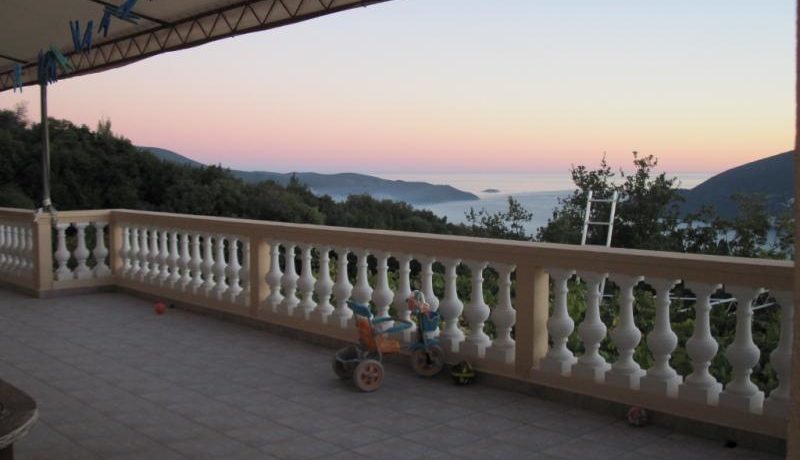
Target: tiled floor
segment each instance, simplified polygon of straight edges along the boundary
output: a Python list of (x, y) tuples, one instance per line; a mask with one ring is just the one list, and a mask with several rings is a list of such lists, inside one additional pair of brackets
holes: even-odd
[(17, 444), (17, 459), (231, 459), (450, 459), (614, 459), (618, 458), (693, 459), (767, 459), (776, 457), (740, 448), (728, 449), (717, 443), (674, 433), (660, 427), (630, 428), (621, 420), (478, 384), (466, 387), (451, 386), (445, 379), (427, 380), (414, 376), (407, 366), (389, 365), (381, 390), (367, 395), (335, 377), (330, 367), (333, 350), (179, 310), (157, 317), (147, 302), (121, 294), (98, 294), (39, 301), (0, 289), (0, 376), (30, 393), (40, 403), (41, 420), (27, 438)]

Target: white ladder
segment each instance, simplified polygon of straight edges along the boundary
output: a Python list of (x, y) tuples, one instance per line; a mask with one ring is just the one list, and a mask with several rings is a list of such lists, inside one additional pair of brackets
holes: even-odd
[[(610, 248), (611, 244), (614, 222), (618, 197), (618, 191), (613, 191), (611, 198), (593, 198), (593, 191), (588, 191), (587, 200), (583, 224), (581, 240), (581, 246), (585, 246), (588, 233), (588, 229), (590, 225), (608, 226), (608, 229), (605, 246)], [(611, 203), (610, 215), (608, 221), (590, 221), (591, 213), (592, 203)], [(599, 287), (599, 291), (602, 299), (604, 294), (605, 282), (604, 278)]]
[[(611, 244), (616, 208), (618, 197), (618, 192), (614, 191), (611, 198), (602, 199), (598, 198), (593, 198), (593, 191), (589, 191), (588, 193), (582, 232), (581, 243), (582, 246), (586, 245), (586, 241), (588, 232), (589, 225), (593, 225), (608, 226), (608, 229), (605, 246), (610, 248)], [(611, 203), (610, 215), (608, 221), (590, 221), (592, 203), (602, 203)]]

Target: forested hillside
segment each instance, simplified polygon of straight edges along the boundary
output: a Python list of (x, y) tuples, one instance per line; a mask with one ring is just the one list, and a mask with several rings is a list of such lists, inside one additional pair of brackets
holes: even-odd
[[(280, 221), (451, 234), (467, 234), (466, 227), (453, 225), (429, 211), (417, 210), (404, 203), (375, 200), (367, 196), (353, 196), (342, 202), (337, 202), (327, 196), (317, 197), (297, 181), (283, 186), (271, 181), (249, 183), (235, 177), (229, 170), (217, 167), (194, 167), (161, 160), (149, 153), (142, 153), (126, 139), (112, 134), (109, 125), (101, 126), (97, 131), (62, 120), (50, 120), (51, 157), (51, 186), (54, 205), (60, 210), (123, 208)], [(24, 113), (4, 110), (0, 116), (0, 206), (35, 208), (41, 199), (41, 132), (38, 124), (29, 125), (25, 120)]]

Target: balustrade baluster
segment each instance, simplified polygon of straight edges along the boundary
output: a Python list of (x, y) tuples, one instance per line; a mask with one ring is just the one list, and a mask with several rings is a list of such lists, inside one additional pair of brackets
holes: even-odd
[(348, 256), (349, 250), (346, 248), (337, 248), (337, 269), (336, 280), (334, 286), (334, 293), (336, 301), (336, 307), (332, 315), (336, 324), (342, 328), (346, 328), (353, 313), (348, 306), (346, 302), (350, 297), (353, 287), (348, 278)]
[(149, 254), (149, 243), (148, 232), (153, 232), (149, 229), (142, 228), (140, 234), (140, 249), (139, 253), (140, 263), (140, 269), (138, 272), (138, 281), (142, 282), (146, 282), (150, 275)]
[(162, 232), (156, 228), (152, 228), (150, 232), (150, 252), (147, 259), (150, 261), (150, 271), (146, 281), (153, 284), (157, 284), (160, 273), (160, 265), (159, 236)]
[(225, 237), (222, 235), (216, 235), (214, 239), (216, 253), (215, 257), (216, 259), (212, 269), (216, 282), (215, 286), (212, 289), (217, 300), (222, 300), (229, 287), (226, 281), (226, 273), (227, 265), (225, 259)]
[(490, 339), (484, 331), (485, 320), (489, 318), (490, 310), (484, 301), (483, 284), (483, 270), (487, 267), (487, 262), (472, 261), (467, 262), (471, 272), (471, 289), (470, 302), (464, 307), (464, 316), (468, 323), (469, 331), (460, 349), (465, 355), (475, 359), (484, 357), (485, 350), (491, 343)]
[(93, 254), (95, 261), (95, 266), (93, 270), (94, 276), (97, 278), (103, 278), (111, 275), (111, 271), (106, 261), (109, 252), (105, 242), (105, 228), (108, 224), (104, 222), (94, 222), (93, 225), (95, 229), (96, 240)]
[(199, 294), (203, 285), (203, 278), (202, 274), (203, 260), (201, 256), (200, 240), (201, 236), (199, 233), (194, 233), (191, 243), (191, 260), (189, 264), (192, 273), (191, 292), (194, 294)]
[(153, 280), (160, 286), (168, 286), (168, 281), (170, 277), (170, 267), (169, 263), (170, 259), (169, 244), (170, 232), (168, 229), (164, 229), (159, 232), (159, 240), (160, 246), (158, 256), (158, 260), (160, 271), (157, 278)]
[(607, 274), (591, 272), (580, 272), (580, 277), (586, 282), (586, 293), (587, 307), (585, 317), (578, 328), (578, 334), (584, 345), (585, 351), (573, 366), (570, 375), (585, 379), (589, 379), (603, 384), (606, 371), (612, 366), (599, 354), (599, 347), (606, 335), (607, 329), (600, 316), (599, 308), (602, 297), (599, 288)]
[(20, 228), (16, 225), (12, 227), (12, 245), (11, 249), (12, 259), (12, 274), (18, 271), (21, 264), (20, 251)]
[(506, 364), (513, 364), (515, 353), (515, 341), (511, 336), (511, 332), (516, 320), (516, 312), (512, 306), (511, 297), (511, 272), (516, 268), (512, 265), (500, 264), (495, 266), (499, 276), (498, 282), (499, 288), (496, 305), (490, 316), (496, 331), (496, 337), (486, 352), (486, 358)]
[(186, 232), (180, 235), (180, 256), (179, 263), (181, 272), (180, 285), (181, 292), (186, 292), (192, 281), (191, 270), (192, 272), (192, 258), (190, 254), (189, 244), (190, 242), (190, 234)]
[(351, 296), (354, 301), (363, 304), (369, 304), (373, 291), (368, 282), (368, 260), (369, 252), (366, 250), (363, 249), (354, 251), (357, 256), (357, 274), (356, 283), (352, 290)]
[(711, 308), (710, 297), (721, 286), (701, 283), (686, 283), (686, 287), (690, 289), (697, 297), (694, 305), (695, 315), (694, 331), (692, 335), (687, 341), (686, 346), (687, 352), (690, 357), (693, 371), (678, 388), (678, 398), (711, 405), (717, 405), (722, 386), (709, 372), (709, 368), (713, 359), (717, 355), (718, 344), (711, 334), (710, 323), (710, 314)]
[(333, 282), (330, 275), (330, 258), (329, 254), (332, 249), (328, 246), (319, 247), (319, 275), (314, 286), (318, 299), (318, 304), (314, 312), (314, 319), (321, 323), (327, 323), (328, 317), (333, 313), (334, 308), (330, 301), (333, 288)]
[(0, 223), (0, 271), (6, 271), (8, 261), (9, 257), (8, 258), (7, 240), (6, 233), (7, 235), (8, 226), (4, 224)]
[(647, 281), (656, 291), (654, 329), (647, 337), (646, 341), (649, 349), (654, 359), (653, 365), (640, 380), (640, 390), (660, 395), (665, 395), (672, 398), (676, 398), (678, 393), (678, 387), (684, 379), (669, 365), (670, 358), (678, 343), (678, 338), (671, 328), (670, 313), (670, 291), (680, 280), (655, 278)]
[(619, 321), (614, 329), (609, 334), (611, 339), (618, 351), (619, 356), (605, 376), (605, 382), (610, 385), (632, 389), (638, 389), (640, 380), (646, 373), (633, 358), (635, 350), (641, 340), (641, 332), (636, 326), (634, 320), (634, 287), (644, 278), (640, 276), (629, 276), (616, 274), (613, 279), (620, 289), (620, 314)]
[(568, 339), (574, 329), (574, 321), (569, 315), (567, 300), (568, 294), (568, 281), (574, 275), (574, 270), (556, 269), (546, 269), (553, 282), (554, 298), (553, 313), (547, 321), (548, 332), (552, 341), (552, 345), (543, 359), (540, 367), (544, 371), (566, 376), (571, 375), (571, 370), (577, 359), (567, 345)]
[(296, 270), (296, 260), (295, 255), (296, 243), (288, 242), (285, 246), (284, 258), (285, 258), (285, 269), (281, 282), (284, 297), (278, 308), (278, 311), (289, 316), (293, 315), (295, 309), (299, 303), (299, 299), (296, 294), (299, 277)]
[(730, 286), (725, 289), (737, 299), (736, 318), (736, 331), (734, 341), (726, 348), (725, 355), (733, 367), (731, 379), (719, 395), (719, 407), (726, 407), (753, 413), (761, 413), (764, 400), (764, 394), (751, 379), (752, 369), (759, 362), (760, 351), (753, 341), (752, 332), (752, 302), (762, 291), (761, 289), (742, 286)]
[(788, 409), (790, 405), (790, 390), (792, 386), (791, 368), (793, 333), (794, 304), (792, 291), (777, 291), (772, 293), (781, 308), (780, 321), (780, 335), (779, 342), (776, 348), (770, 355), (770, 364), (774, 368), (778, 378), (778, 386), (772, 390), (764, 404), (763, 413), (769, 416), (784, 419), (788, 418)]
[(203, 253), (202, 276), (204, 281), (202, 287), (202, 291), (205, 296), (209, 297), (213, 295), (213, 291), (216, 285), (214, 273), (214, 256), (213, 239), (211, 233), (206, 233), (203, 237)]
[(77, 230), (77, 246), (73, 254), (76, 260), (77, 264), (76, 268), (74, 270), (75, 277), (78, 279), (87, 279), (92, 277), (92, 273), (87, 264), (87, 260), (90, 254), (86, 245), (86, 234), (85, 230), (89, 223), (76, 223), (75, 226)]
[(444, 259), (439, 261), (445, 266), (445, 289), (444, 296), (439, 306), (439, 312), (442, 316), (445, 322), (445, 326), (440, 335), (440, 341), (447, 351), (453, 353), (458, 353), (461, 343), (464, 339), (464, 334), (458, 325), (459, 319), (464, 308), (463, 304), (458, 297), (457, 290), (457, 267), (461, 261), (457, 259)]
[(122, 270), (121, 274), (122, 278), (128, 278), (131, 268), (130, 253), (131, 253), (130, 246), (130, 227), (126, 224), (119, 224), (122, 225), (122, 244), (119, 255), (122, 261)]
[(278, 307), (284, 298), (280, 291), (281, 281), (283, 274), (280, 267), (280, 246), (278, 241), (272, 240), (274, 241), (269, 241), (270, 249), (270, 270), (266, 278), (266, 281), (270, 289), (270, 293), (266, 300), (269, 307), (272, 312), (276, 312)]
[[(400, 254), (394, 256), (398, 263), (398, 286), (392, 302), (398, 318), (405, 321), (411, 321), (411, 313), (408, 309), (407, 300), (411, 294), (410, 275), (410, 262), (413, 257), (408, 254)], [(412, 327), (400, 332), (403, 342), (410, 342), (416, 329), (416, 324), (412, 322)]]
[(315, 280), (312, 273), (312, 246), (308, 244), (304, 244), (300, 246), (301, 250), (301, 274), (297, 283), (298, 289), (301, 295), (301, 299), (297, 307), (301, 313), (304, 319), (309, 320), (316, 306), (316, 304), (313, 299)]
[(239, 261), (238, 247), (239, 245), (239, 239), (234, 236), (228, 237), (228, 259), (227, 274), (229, 281), (228, 300), (232, 303), (239, 303), (239, 295), (242, 293), (243, 289), (240, 285), (240, 274), (242, 270), (242, 266)]
[(389, 309), (394, 297), (394, 292), (390, 289), (388, 281), (388, 263), (389, 253), (375, 250), (374, 254), (377, 261), (376, 268), (377, 272), (376, 281), (376, 287), (372, 294), (372, 300), (377, 310), (376, 317), (381, 318), (389, 317)]
[(422, 257), (419, 261), (421, 265), (421, 270), (420, 274), (421, 280), (421, 290), (425, 297), (427, 303), (428, 303), (432, 311), (437, 311), (440, 303), (439, 300), (435, 294), (433, 288), (433, 265), (436, 259), (431, 257)]
[(181, 256), (178, 245), (178, 229), (172, 228), (169, 233), (169, 256), (166, 262), (169, 267), (169, 275), (165, 284), (171, 288), (175, 288), (180, 286), (181, 274), (179, 265)]
[(251, 257), (250, 253), (251, 249), (249, 236), (243, 240), (243, 248), (242, 252), (243, 256), (243, 262), (239, 277), (242, 288), (242, 292), (237, 299), (240, 304), (246, 306), (250, 305), (250, 271)]
[(133, 227), (131, 230), (131, 248), (130, 252), (131, 264), (131, 269), (129, 272), (129, 279), (134, 280), (138, 279), (138, 274), (141, 269), (140, 262), (140, 246), (139, 231), (137, 227)]
[(66, 231), (70, 226), (70, 224), (60, 223), (56, 225), (57, 237), (57, 249), (54, 254), (54, 257), (58, 265), (58, 267), (55, 273), (56, 279), (60, 281), (62, 280), (73, 279), (73, 272), (68, 268), (67, 263), (70, 257), (70, 253), (66, 245)]

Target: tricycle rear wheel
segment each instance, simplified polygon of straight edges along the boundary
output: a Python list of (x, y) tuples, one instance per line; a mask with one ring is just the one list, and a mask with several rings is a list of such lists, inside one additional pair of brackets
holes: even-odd
[(445, 362), (444, 352), (442, 348), (438, 346), (430, 346), (427, 350), (420, 348), (413, 351), (411, 355), (411, 365), (413, 370), (419, 375), (427, 377), (431, 377), (436, 375), (443, 369)]

